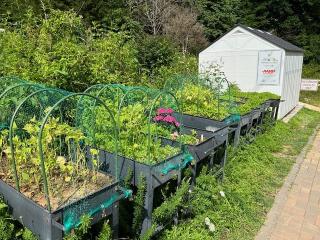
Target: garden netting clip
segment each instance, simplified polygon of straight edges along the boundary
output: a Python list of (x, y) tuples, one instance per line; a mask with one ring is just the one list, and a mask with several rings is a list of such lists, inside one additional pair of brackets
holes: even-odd
[(108, 199), (103, 202), (98, 206), (89, 210), (87, 213), (81, 213), (80, 217), (77, 213), (77, 209), (72, 208), (69, 212), (65, 214), (63, 223), (64, 223), (63, 227), (65, 232), (70, 232), (71, 230), (80, 226), (82, 222), (81, 220), (81, 216), (86, 215), (90, 217), (92, 217), (96, 214), (110, 207), (111, 205), (120, 200), (123, 199), (131, 198), (133, 193), (131, 189), (120, 188), (120, 191), (115, 193)]
[(4, 130), (9, 128), (10, 127), (6, 124), (0, 124), (0, 132)]
[(164, 169), (162, 169), (161, 173), (162, 175), (166, 175), (170, 172), (174, 170), (184, 169), (184, 168), (194, 160), (193, 156), (188, 152), (185, 152), (183, 157), (183, 161), (182, 162), (177, 164), (173, 164), (171, 163), (167, 165)]
[(236, 123), (234, 122), (238, 122), (242, 119), (241, 118), (240, 114), (233, 114), (231, 115), (223, 121), (227, 124)]

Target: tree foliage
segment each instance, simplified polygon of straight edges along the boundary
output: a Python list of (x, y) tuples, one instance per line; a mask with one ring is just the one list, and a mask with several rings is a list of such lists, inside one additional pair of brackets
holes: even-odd
[[(172, 73), (189, 72), (192, 65), (192, 71), (196, 72), (197, 68), (189, 54), (196, 54), (207, 46), (207, 40), (214, 41), (239, 23), (271, 32), (303, 48), (305, 63), (319, 64), (320, 58), (320, 2), (316, 0), (303, 1), (299, 0), (287, 0), (283, 1), (275, 0), (220, 0), (216, 1), (206, 0), (172, 0), (168, 1), (158, 0), (85, 0), (76, 1), (68, 0), (1, 0), (0, 5), (0, 56), (2, 60), (0, 64), (0, 75), (18, 75), (24, 78), (47, 83), (68, 89), (77, 90), (99, 82), (146, 83), (146, 82), (160, 84), (155, 79), (162, 81), (167, 74)], [(182, 61), (187, 68), (183, 69)]]

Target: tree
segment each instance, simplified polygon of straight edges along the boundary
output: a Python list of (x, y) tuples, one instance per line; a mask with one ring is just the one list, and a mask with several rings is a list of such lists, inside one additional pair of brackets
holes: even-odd
[(213, 41), (231, 29), (235, 26), (239, 19), (239, 14), (240, 0), (220, 0), (216, 1), (206, 0), (199, 0), (195, 2), (199, 12), (199, 19), (201, 23), (205, 26), (205, 33), (209, 41)]
[(146, 32), (153, 34), (151, 35), (156, 35), (161, 33), (165, 22), (166, 22), (170, 14), (173, 10), (175, 6), (174, 4), (174, 0), (129, 0), (129, 5), (137, 19), (142, 22), (145, 28)]
[(164, 34), (166, 35), (182, 49), (182, 53), (185, 54), (188, 52), (192, 51), (196, 52), (202, 48), (207, 45), (207, 41), (204, 36), (204, 32), (203, 25), (198, 22), (197, 19), (198, 15), (194, 9), (187, 7), (176, 6), (167, 20), (164, 25)]
[(146, 70), (151, 76), (155, 70), (159, 67), (169, 65), (172, 61), (174, 57), (175, 51), (174, 47), (170, 41), (164, 37), (158, 36), (152, 36), (144, 35), (138, 42), (137, 46), (138, 52), (137, 56), (140, 63), (144, 70)]

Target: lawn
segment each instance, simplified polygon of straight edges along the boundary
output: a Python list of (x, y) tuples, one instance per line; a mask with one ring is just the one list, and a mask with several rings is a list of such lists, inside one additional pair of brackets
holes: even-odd
[(301, 102), (310, 104), (316, 106), (320, 107), (320, 88), (318, 88), (318, 91), (301, 91), (300, 94), (300, 100)]
[(301, 151), (307, 142), (309, 137), (314, 131), (320, 120), (320, 113), (305, 109), (303, 109), (288, 123), (278, 122), (274, 128), (271, 128), (263, 134), (258, 136), (255, 142), (249, 145), (244, 145), (237, 149), (230, 149), (226, 169), (226, 177), (223, 184), (216, 183), (215, 178), (209, 174), (202, 174), (197, 180), (197, 184), (186, 202), (182, 204), (184, 211), (188, 210), (188, 217), (182, 220), (178, 225), (167, 231), (159, 238), (164, 239), (182, 239), (186, 240), (205, 239), (253, 239), (265, 221), (266, 215), (273, 203), (276, 194), (295, 161), (296, 157)]

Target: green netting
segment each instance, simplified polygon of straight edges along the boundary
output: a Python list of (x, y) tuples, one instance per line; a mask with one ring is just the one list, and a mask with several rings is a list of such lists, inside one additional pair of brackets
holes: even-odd
[[(238, 105), (231, 91), (231, 85), (225, 77), (222, 72), (216, 72), (213, 74), (197, 75), (179, 76), (175, 76), (167, 80), (164, 89), (174, 92), (181, 104), (183, 113), (214, 119), (221, 120), (225, 119), (225, 121), (237, 121), (239, 117)], [(234, 116), (231, 119), (230, 116)]]
[[(60, 100), (51, 108), (42, 121), (39, 133), (39, 140), (38, 144), (40, 155), (42, 162), (50, 161), (51, 157), (44, 154), (47, 147), (47, 135), (46, 131), (52, 132), (56, 135), (50, 138), (55, 138), (63, 143), (58, 150), (62, 150), (57, 160), (57, 165), (61, 164), (60, 175), (65, 174), (63, 184), (70, 188), (68, 192), (73, 194), (65, 197), (59, 204), (54, 205), (53, 208), (64, 205), (68, 202), (73, 202), (87, 194), (92, 193), (118, 180), (116, 176), (114, 177), (99, 173), (99, 162), (97, 158), (97, 152), (93, 147), (90, 152), (94, 156), (91, 160), (92, 168), (88, 169), (86, 155), (86, 145), (96, 146), (91, 144), (96, 142), (95, 137), (103, 135), (108, 137), (108, 143), (112, 146), (115, 153), (115, 157), (114, 161), (117, 162), (118, 140), (114, 118), (108, 106), (107, 106), (97, 98), (87, 94), (80, 93), (78, 94), (72, 94), (65, 97)], [(103, 132), (95, 132), (95, 135), (88, 136), (83, 129), (92, 127), (96, 118), (102, 124), (109, 127)], [(86, 118), (87, 125), (78, 126), (77, 118), (79, 119), (77, 108), (79, 107), (77, 104), (80, 98), (85, 98), (80, 108), (84, 109), (81, 113), (81, 118)], [(44, 171), (45, 166), (42, 166), (42, 176), (46, 174), (49, 181), (48, 186), (50, 189), (50, 183), (55, 180), (54, 172)], [(56, 186), (52, 183), (51, 187)], [(49, 192), (54, 193), (53, 189)], [(48, 204), (51, 202), (47, 199)], [(62, 141), (58, 139), (62, 137)], [(54, 126), (54, 131), (51, 130)], [(61, 108), (63, 114), (61, 115)]]
[(1, 111), (0, 120), (0, 130), (8, 129), (11, 117), (15, 109), (20, 101), (27, 96), (36, 90), (44, 88), (43, 85), (27, 82), (17, 78), (1, 78), (0, 86), (1, 90), (0, 97), (0, 113)]
[[(117, 177), (104, 174), (98, 171), (100, 162), (98, 160), (96, 146), (91, 144), (98, 135), (111, 135), (109, 144), (113, 146), (114, 160), (117, 164), (118, 134), (112, 111), (99, 99), (88, 94), (74, 94), (61, 90), (33, 84), (27, 82), (19, 83), (12, 81), (3, 92), (1, 102), (2, 109), (11, 110), (1, 119), (6, 128), (0, 132), (1, 162), (0, 172), (3, 180), (37, 203), (50, 211), (54, 211), (82, 199), (89, 194), (93, 193), (117, 181)], [(80, 203), (73, 206), (64, 216), (66, 229), (76, 226), (83, 214), (94, 214), (99, 209), (84, 209), (82, 205), (86, 205), (86, 201), (80, 201)], [(91, 132), (84, 127), (92, 127), (93, 119), (98, 119), (102, 125), (110, 124), (109, 132), (104, 129), (103, 133), (95, 132), (96, 135), (86, 135)], [(99, 208), (107, 207), (113, 202), (112, 198), (103, 203)], [(87, 126), (83, 125), (79, 126), (77, 120), (87, 118)], [(88, 160), (88, 144), (92, 146)], [(79, 106), (80, 97), (84, 100)], [(83, 110), (78, 112), (78, 107)]]
[[(87, 89), (86, 92), (98, 97), (110, 106), (111, 111), (115, 114), (115, 119), (117, 123), (119, 139), (119, 154), (128, 158), (147, 164), (155, 164), (177, 154), (181, 151), (181, 146), (183, 141), (197, 141), (196, 137), (191, 134), (183, 134), (179, 120), (172, 115), (180, 113), (180, 107), (178, 101), (172, 93), (157, 90), (145, 87), (137, 87), (118, 85), (100, 85), (102, 84)], [(109, 145), (108, 137), (103, 135), (95, 137), (96, 143), (99, 147), (113, 153), (112, 146)], [(108, 129), (108, 125), (102, 125), (97, 118), (94, 125), (94, 131), (104, 132)], [(164, 138), (175, 140), (180, 143), (173, 145), (165, 144)], [(160, 118), (162, 116), (166, 121), (155, 121), (156, 117)]]
[(21, 83), (26, 83), (26, 81), (17, 77), (13, 76), (7, 76), (5, 77), (0, 77), (0, 91), (1, 93), (7, 88), (10, 86)]

